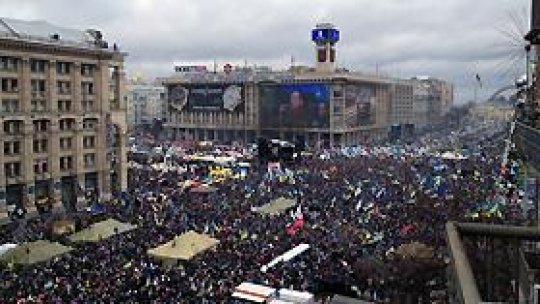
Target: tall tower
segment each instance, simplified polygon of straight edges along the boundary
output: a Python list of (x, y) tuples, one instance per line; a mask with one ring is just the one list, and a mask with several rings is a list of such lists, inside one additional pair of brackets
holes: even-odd
[(339, 40), (340, 36), (340, 32), (333, 24), (329, 23), (319, 23), (312, 31), (312, 40), (315, 44), (316, 58), (316, 67), (317, 71), (324, 72), (331, 72), (335, 71), (335, 60), (336, 56), (335, 45)]

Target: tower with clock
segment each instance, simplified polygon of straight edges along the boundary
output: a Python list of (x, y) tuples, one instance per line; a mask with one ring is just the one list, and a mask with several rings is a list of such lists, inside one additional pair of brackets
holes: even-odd
[(317, 71), (326, 72), (333, 72), (335, 69), (335, 63), (336, 55), (335, 44), (339, 41), (340, 37), (340, 32), (333, 24), (329, 23), (318, 23), (312, 31), (312, 40), (315, 44), (316, 58), (316, 67)]

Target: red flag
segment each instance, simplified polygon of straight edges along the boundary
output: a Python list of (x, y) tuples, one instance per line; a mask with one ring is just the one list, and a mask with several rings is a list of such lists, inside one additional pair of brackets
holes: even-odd
[(305, 222), (304, 221), (303, 216), (299, 216), (301, 217), (297, 217), (294, 222), (288, 225), (287, 224), (286, 230), (287, 234), (291, 235), (291, 236), (296, 234), (296, 232), (302, 228), (303, 228)]

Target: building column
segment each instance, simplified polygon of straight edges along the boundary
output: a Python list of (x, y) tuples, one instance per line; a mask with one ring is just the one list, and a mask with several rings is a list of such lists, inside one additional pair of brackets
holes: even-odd
[(60, 159), (59, 136), (59, 131), (58, 120), (54, 119), (51, 119), (50, 128), (50, 133), (48, 141), (48, 152), (49, 150), (48, 161), (49, 170), (52, 179), (51, 182), (52, 198), (55, 205), (61, 204), (61, 193), (60, 170), (60, 164), (59, 157)]
[(35, 211), (35, 176), (34, 169), (33, 146), (33, 135), (34, 133), (32, 120), (27, 120), (29, 121), (25, 121), (23, 128), (24, 129), (23, 133), (24, 135), (22, 143), (22, 152), (24, 156), (22, 164), (22, 175), (25, 186), (23, 198), (23, 203), (28, 212)]
[[(74, 158), (74, 171), (76, 175), (77, 201), (77, 209), (86, 207), (85, 192), (85, 173), (83, 153), (82, 133), (83, 127), (83, 122), (81, 117), (76, 117), (76, 125), (73, 138), (75, 153), (73, 156)], [(79, 87), (79, 93), (80, 91), (80, 80), (79, 84), (74, 87)], [(79, 109), (82, 114), (82, 109), (79, 104)], [(79, 103), (82, 101), (79, 97)]]
[(81, 76), (81, 62), (75, 62), (72, 64), (71, 79), (71, 97), (73, 109), (77, 115), (81, 115), (83, 113), (82, 106), (82, 99)]
[(58, 113), (57, 105), (56, 100), (57, 102), (57, 86), (56, 81), (57, 83), (56, 64), (56, 60), (49, 60), (49, 67), (47, 71), (47, 83), (46, 87), (47, 105), (47, 110), (51, 113)]
[(127, 133), (124, 128), (119, 128), (119, 133), (117, 147), (116, 146), (117, 167), (115, 168), (117, 176), (117, 180), (120, 184), (119, 187), (120, 191), (127, 191), (128, 175), (128, 168), (127, 163), (128, 165), (127, 154), (128, 150)]
[(87, 207), (87, 204), (85, 196), (86, 195), (85, 178), (85, 173), (81, 173), (76, 175), (76, 184), (77, 182), (76, 189), (77, 198), (76, 201), (76, 209), (79, 210), (83, 208)]
[(209, 140), (208, 135), (208, 131), (207, 129), (203, 129), (203, 131), (204, 141), (208, 141)]
[(20, 82), (19, 84), (20, 90), (19, 89), (20, 99), (21, 111), (30, 116), (31, 110), (31, 94), (32, 90), (31, 83), (31, 72), (30, 61), (29, 57), (23, 57), (21, 61), (21, 68), (19, 72), (19, 76)]
[[(0, 219), (1, 221), (2, 217), (7, 217), (6, 191), (6, 176), (4, 170), (5, 170), (4, 165), (4, 154), (0, 152)], [(0, 128), (0, 147), (3, 147), (3, 128)]]
[[(31, 207), (34, 202), (34, 185), (33, 150), (33, 121), (29, 118), (24, 121), (23, 128), (22, 153), (24, 155), (21, 168), (22, 172), (23, 182), (25, 186), (23, 195), (22, 196), (24, 206), (29, 212), (33, 211)], [(31, 83), (31, 74), (30, 61), (29, 57), (24, 57), (22, 60), (22, 66), (20, 78), (20, 94), (22, 111), (29, 116), (31, 115), (31, 94), (32, 90)]]
[(95, 99), (98, 103), (97, 105), (101, 115), (97, 130), (96, 139), (97, 143), (96, 148), (96, 169), (98, 176), (97, 181), (100, 199), (109, 200), (110, 196), (110, 168), (108, 156), (109, 149), (107, 139), (109, 129), (112, 125), (110, 113), (109, 73), (109, 64), (105, 61), (100, 61), (96, 66), (95, 77), (94, 75), (95, 95), (96, 93)]

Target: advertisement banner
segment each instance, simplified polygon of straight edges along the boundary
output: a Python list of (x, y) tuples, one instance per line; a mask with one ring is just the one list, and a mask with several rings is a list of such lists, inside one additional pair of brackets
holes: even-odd
[(264, 84), (260, 86), (260, 123), (262, 128), (329, 128), (329, 114), (330, 86), (326, 84), (309, 83), (305, 84)]
[(375, 104), (375, 88), (373, 85), (365, 84), (357, 84), (355, 85), (347, 85), (345, 88), (345, 103), (346, 123), (348, 127), (368, 126), (375, 123), (374, 102)]
[(169, 103), (170, 107), (178, 111), (199, 112), (213, 112), (226, 111), (230, 112), (243, 111), (243, 102), (244, 102), (242, 86), (233, 84), (186, 84), (182, 85), (176, 85), (168, 87), (169, 93)]

